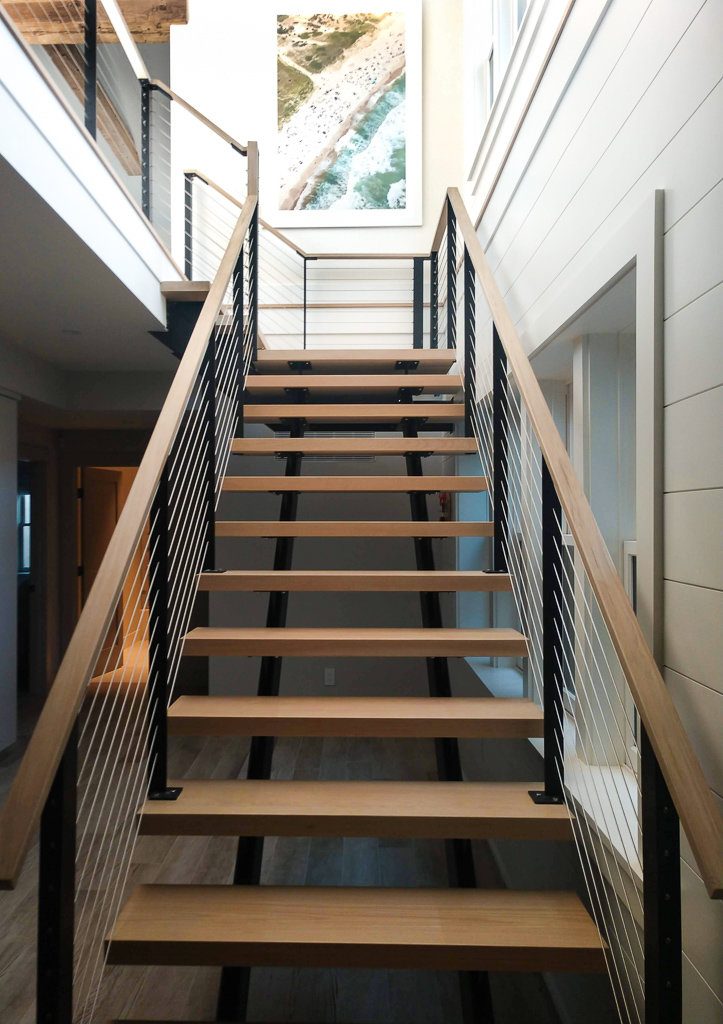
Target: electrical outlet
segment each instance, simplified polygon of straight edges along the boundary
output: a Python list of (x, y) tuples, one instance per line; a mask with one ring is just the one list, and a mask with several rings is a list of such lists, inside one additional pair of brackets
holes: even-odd
[(326, 667), (324, 670), (324, 686), (335, 686), (335, 667)]

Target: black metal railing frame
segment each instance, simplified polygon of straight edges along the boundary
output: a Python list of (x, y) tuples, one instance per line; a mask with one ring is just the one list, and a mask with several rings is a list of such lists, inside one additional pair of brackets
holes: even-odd
[[(41, 818), (38, 897), (36, 1021), (40, 1024), (73, 1024), (74, 913), (76, 877), (76, 828), (78, 773), (78, 724), (76, 720), (51, 787)], [(212, 571), (214, 567), (215, 513), (224, 453), (217, 449), (217, 418), (222, 397), (228, 410), (232, 401), (241, 415), (244, 376), (256, 356), (258, 313), (258, 214), (256, 210), (234, 270), (233, 281), (232, 331), (227, 345), (238, 350), (224, 355), (225, 394), (219, 395), (219, 354), (216, 348), (218, 328), (210, 335), (202, 374), (205, 379), (203, 400), (185, 415), (202, 415), (201, 429), (194, 434), (203, 452), (203, 469), (200, 478), (204, 556), (201, 568)], [(149, 516), (149, 588), (147, 604), (149, 616), (149, 674), (147, 707), (149, 755), (148, 800), (175, 800), (181, 789), (167, 785), (167, 707), (170, 694), (169, 623), (174, 612), (173, 597), (169, 583), (169, 520), (172, 504), (169, 471), (175, 455), (175, 445), (165, 462)], [(236, 359), (237, 373), (229, 377), (229, 359)]]
[[(679, 817), (652, 747), (642, 729), (640, 771), (643, 880), (644, 988), (644, 1024), (682, 1024), (682, 976), (681, 895)], [(447, 326), (449, 347), (457, 347), (457, 277), (462, 268), (464, 321), (463, 363), (466, 435), (475, 436), (482, 451), (475, 413), (484, 401), (491, 402), (493, 428), (491, 486), (494, 525), (492, 562), (494, 571), (509, 572), (506, 554), (509, 549), (509, 431), (512, 381), (508, 369), (506, 353), (496, 326), (492, 322), (492, 394), (482, 396), (477, 393), (476, 339), (476, 302), (477, 278), (467, 246), (463, 245), (463, 257), (458, 265), (455, 214), (448, 201), (447, 216)], [(564, 634), (562, 586), (563, 515), (560, 499), (548, 467), (543, 456), (540, 483), (542, 527), (542, 617), (544, 748), (544, 790), (529, 792), (534, 803), (560, 803), (570, 796), (565, 789), (564, 730)]]

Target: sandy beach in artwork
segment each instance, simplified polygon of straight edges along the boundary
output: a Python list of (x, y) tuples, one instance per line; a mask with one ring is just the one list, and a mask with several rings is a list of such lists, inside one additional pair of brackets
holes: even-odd
[(293, 209), (304, 192), (332, 157), (337, 145), (349, 131), (358, 117), (373, 106), (380, 94), (405, 71), (405, 31), (403, 14), (389, 13), (381, 18), (376, 26), (343, 51), (337, 60), (317, 74), (296, 65), (288, 50), (279, 52), (280, 61), (306, 75), (313, 82), (313, 89), (296, 112), (284, 123), (279, 133), (280, 205), (281, 209)]

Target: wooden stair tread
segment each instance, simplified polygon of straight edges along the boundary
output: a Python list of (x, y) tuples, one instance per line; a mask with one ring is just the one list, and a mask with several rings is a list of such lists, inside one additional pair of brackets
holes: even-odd
[(251, 374), (247, 379), (245, 387), (246, 394), (252, 397), (285, 389), (306, 389), (311, 393), (335, 394), (364, 392), (370, 394), (396, 393), (403, 388), (412, 388), (417, 392), (440, 394), (454, 394), (462, 389), (463, 383), (459, 374), (415, 374), (411, 380), (410, 375), (401, 373), (393, 374), (280, 374)]
[(409, 737), (420, 738), (462, 737), (467, 738), (526, 738), (543, 736), (543, 710), (530, 700), (514, 698), (347, 697), (255, 697), (180, 696), (170, 707), (168, 713), (168, 729), (174, 735), (218, 735), (315, 736), (395, 738)]
[(429, 522), (399, 521), (300, 521), (287, 522), (265, 521), (220, 521), (216, 521), (216, 535), (222, 537), (241, 537), (270, 538), (283, 536), (300, 537), (422, 537), (470, 537), (493, 536), (494, 524), (490, 522), (455, 522), (447, 521)]
[(268, 571), (248, 570), (227, 570), (223, 572), (201, 573), (199, 577), (199, 590), (204, 591), (282, 591), (337, 592), (342, 591), (359, 592), (363, 591), (386, 592), (423, 592), (442, 591), (463, 592), (484, 591), (511, 591), (511, 578), (508, 574), (476, 571), (408, 571), (390, 570), (386, 571), (314, 570), (272, 570)]
[(398, 423), (408, 418), (447, 422), (464, 418), (464, 404), (457, 402), (438, 402), (416, 401), (407, 403), (327, 403), (251, 404), (244, 407), (244, 422), (249, 423), (274, 423), (302, 418), (308, 422), (345, 423)]
[(312, 370), (324, 372), (389, 372), (395, 369), (398, 362), (418, 361), (420, 372), (446, 372), (455, 364), (457, 356), (455, 350), (390, 349), (360, 348), (356, 349), (268, 349), (259, 353), (256, 362), (257, 370), (267, 373), (275, 371), (289, 373), (289, 363), (303, 361), (311, 363)]
[(362, 476), (347, 476), (322, 475), (297, 477), (283, 476), (226, 476), (222, 484), (224, 492), (273, 493), (286, 491), (318, 493), (323, 492), (379, 493), (394, 492), (479, 492), (487, 490), (488, 483), (487, 478), (480, 476)]
[(120, 913), (107, 945), (109, 964), (300, 966), (528, 971), (560, 970), (595, 971), (604, 969), (603, 948), (597, 928), (577, 896), (571, 892), (521, 892), (506, 890), (318, 887), (198, 885), (142, 885), (135, 888)]
[(161, 282), (161, 294), (166, 301), (185, 302), (204, 302), (206, 299), (210, 290), (211, 283), (206, 281), (175, 281), (173, 282)]
[(275, 627), (219, 627), (201, 626), (191, 630), (184, 638), (183, 653), (188, 656), (297, 656), (384, 657), (527, 656), (526, 638), (516, 630), (507, 628), (477, 629), (445, 628)]
[(469, 454), (477, 451), (475, 438), (446, 437), (442, 438), (386, 438), (364, 437), (334, 438), (308, 437), (296, 439), (280, 438), (236, 438), (231, 440), (231, 451), (236, 454), (249, 455), (266, 455), (299, 452), (310, 455), (403, 455), (409, 452), (437, 454)]
[(570, 814), (564, 805), (537, 805), (530, 799), (529, 790), (545, 788), (543, 783), (504, 783), (356, 781), (181, 780), (169, 783), (183, 788), (177, 801), (147, 801), (141, 812), (141, 833), (147, 835), (254, 835), (374, 837), (556, 839), (571, 839)]

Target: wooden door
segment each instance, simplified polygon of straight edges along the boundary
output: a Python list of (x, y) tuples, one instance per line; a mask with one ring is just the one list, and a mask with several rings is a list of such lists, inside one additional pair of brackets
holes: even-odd
[[(84, 467), (81, 476), (80, 528), (81, 580), (81, 604), (85, 603), (89, 594), (120, 514), (122, 474), (118, 470), (90, 467)], [(95, 670), (94, 675), (100, 674), (107, 664), (109, 670), (121, 666), (123, 656), (122, 599), (120, 599), (115, 612)]]

